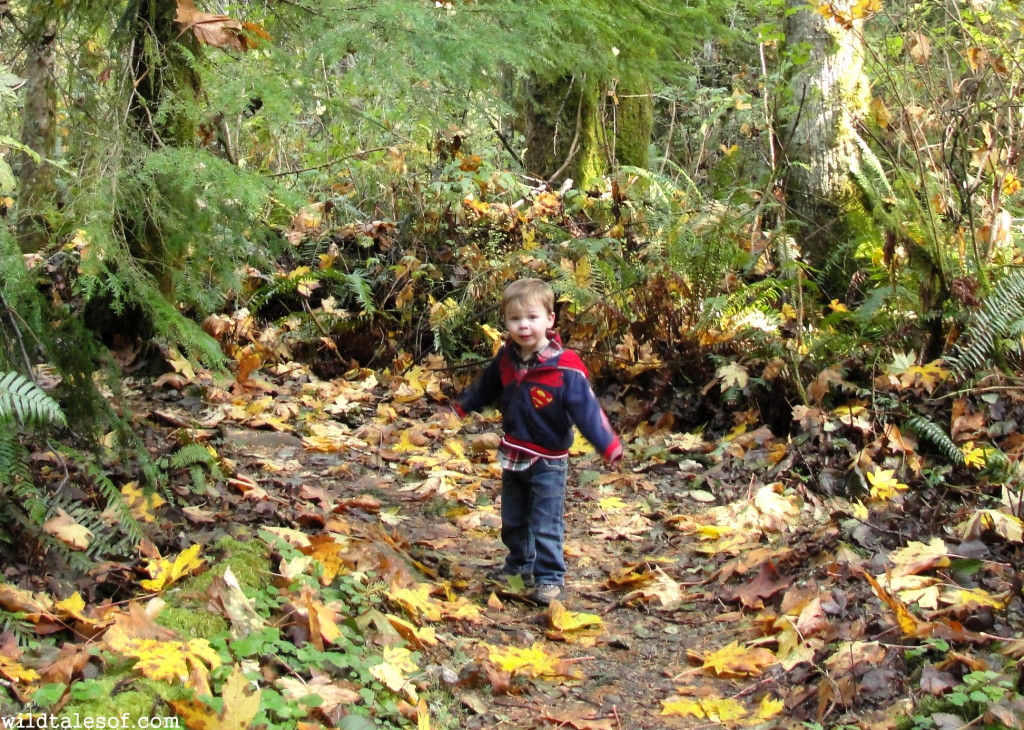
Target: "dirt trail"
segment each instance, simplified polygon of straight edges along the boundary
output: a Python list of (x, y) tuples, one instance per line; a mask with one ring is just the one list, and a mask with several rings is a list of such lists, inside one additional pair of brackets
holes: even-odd
[[(856, 721), (891, 728), (896, 705), (912, 691), (897, 627), (864, 578), (862, 568), (884, 573), (886, 550), (929, 536), (909, 516), (923, 511), (910, 505), (844, 533), (836, 524), (845, 518), (840, 503), (812, 494), (788, 471), (799, 454), (765, 428), (741, 430), (715, 444), (684, 433), (631, 434), (622, 470), (609, 474), (594, 453), (572, 455), (567, 505), (568, 615), (530, 604), (512, 590), (495, 591), (482, 577), (503, 558), (496, 504), (500, 475), (493, 453), (495, 423), (460, 421), (407, 376), (382, 386), (368, 370), (359, 381), (307, 381), (294, 368), (256, 393), (207, 390), (202, 398), (167, 392), (138, 406), (157, 426), (153, 441), (166, 449), (183, 430), (212, 444), (233, 476), (210, 501), (233, 521), (255, 528), (265, 525), (297, 529), (313, 535), (340, 525), (433, 589), (432, 599), (468, 606), (473, 618), (430, 620), (440, 642), (424, 650), (422, 669), (459, 699), (465, 728), (573, 728), (580, 730), (722, 727), (796, 727), (819, 718), (826, 727)], [(528, 656), (524, 664), (502, 675), (485, 645)]]

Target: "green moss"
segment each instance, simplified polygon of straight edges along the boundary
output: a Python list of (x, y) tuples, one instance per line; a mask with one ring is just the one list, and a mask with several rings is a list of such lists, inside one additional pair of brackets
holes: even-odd
[(145, 679), (134, 680), (127, 688), (118, 691), (118, 684), (131, 679), (131, 674), (112, 674), (101, 679), (80, 681), (74, 685), (73, 696), (78, 695), (80, 699), (72, 699), (57, 716), (81, 721), (87, 718), (118, 718), (121, 727), (137, 727), (141, 718), (169, 717), (173, 716), (165, 701), (182, 696), (182, 689)]
[(585, 190), (598, 184), (606, 170), (608, 165), (604, 142), (604, 132), (599, 114), (599, 94), (597, 86), (587, 82), (582, 92), (582, 104), (580, 110), (580, 120), (581, 126), (577, 162), (573, 165), (576, 187)]
[(227, 631), (229, 627), (225, 618), (218, 613), (209, 610), (206, 606), (213, 579), (224, 575), (229, 568), (246, 594), (251, 597), (269, 587), (272, 567), (268, 547), (261, 539), (242, 540), (227, 536), (218, 541), (206, 554), (212, 566), (209, 570), (185, 581), (177, 588), (165, 594), (167, 605), (157, 617), (157, 623), (178, 632), (183, 636), (210, 639)]
[(649, 87), (636, 90), (624, 89), (621, 93), (617, 113), (616, 157), (619, 165), (647, 168), (649, 164), (649, 149), (653, 128), (653, 106)]
[(211, 612), (198, 606), (191, 605), (183, 607), (165, 607), (156, 618), (156, 622), (162, 626), (174, 630), (183, 637), (190, 638), (200, 638), (209, 640), (228, 631), (229, 627), (223, 616)]

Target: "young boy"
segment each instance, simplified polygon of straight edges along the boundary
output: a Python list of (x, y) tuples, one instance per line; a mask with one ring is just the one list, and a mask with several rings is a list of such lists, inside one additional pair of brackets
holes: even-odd
[(575, 352), (564, 348), (554, 330), (554, 293), (548, 284), (538, 279), (521, 279), (510, 284), (503, 293), (500, 310), (508, 331), (508, 339), (485, 370), (453, 408), (461, 416), (497, 403), (501, 409), (504, 434), (498, 451), (502, 472), (501, 503), (501, 538), (509, 552), (502, 567), (487, 574), (488, 579), (500, 582), (513, 575), (520, 575), (527, 586), (535, 586), (528, 598), (543, 606), (565, 598), (564, 509), (568, 451), (574, 436), (574, 424), (612, 466), (622, 457), (622, 446), (591, 388), (586, 368)]

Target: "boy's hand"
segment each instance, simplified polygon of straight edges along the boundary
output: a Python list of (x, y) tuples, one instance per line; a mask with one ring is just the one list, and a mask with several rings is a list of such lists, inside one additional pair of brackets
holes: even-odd
[(621, 443), (616, 446), (616, 447), (608, 456), (608, 463), (609, 469), (614, 471), (619, 469), (623, 455), (623, 449)]

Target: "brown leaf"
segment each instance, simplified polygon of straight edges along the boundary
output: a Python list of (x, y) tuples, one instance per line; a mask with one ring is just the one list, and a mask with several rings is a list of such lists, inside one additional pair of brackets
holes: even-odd
[(68, 642), (62, 647), (57, 657), (48, 664), (40, 668), (39, 672), (42, 683), (51, 683), (70, 684), (74, 678), (78, 678), (92, 657), (89, 646), (85, 644), (79, 644)]
[(580, 704), (563, 710), (548, 710), (543, 713), (544, 719), (554, 723), (558, 727), (574, 728), (576, 730), (615, 730), (621, 726), (616, 720), (611, 718), (603, 719), (598, 717), (599, 713), (594, 707), (584, 704)]
[(838, 367), (832, 367), (824, 370), (807, 386), (807, 393), (813, 404), (821, 404), (824, 397), (828, 392), (832, 384), (844, 385), (844, 381), (841, 373)]
[(63, 510), (58, 508), (56, 512), (56, 516), (46, 521), (43, 525), (43, 531), (55, 537), (66, 545), (77, 550), (85, 550), (89, 545), (93, 537), (92, 531), (79, 523)]
[(723, 591), (723, 600), (731, 602), (738, 600), (747, 608), (759, 609), (763, 607), (763, 599), (767, 599), (786, 589), (793, 582), (793, 578), (781, 576), (773, 561), (769, 560), (762, 564), (758, 575), (751, 581), (735, 590)]
[(175, 21), (183, 26), (186, 31), (190, 30), (200, 42), (217, 47), (230, 50), (245, 51), (255, 48), (257, 44), (250, 34), (269, 40), (270, 36), (261, 26), (253, 23), (237, 21), (228, 16), (211, 14), (199, 11), (191, 0), (178, 0), (177, 11)]

